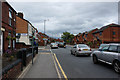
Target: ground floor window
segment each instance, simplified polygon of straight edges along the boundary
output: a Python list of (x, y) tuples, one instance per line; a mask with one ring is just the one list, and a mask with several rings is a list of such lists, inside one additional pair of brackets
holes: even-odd
[(13, 50), (15, 47), (15, 40), (13, 40)]
[(9, 31), (8, 35), (9, 37), (8, 44), (8, 48), (11, 48), (11, 33)]

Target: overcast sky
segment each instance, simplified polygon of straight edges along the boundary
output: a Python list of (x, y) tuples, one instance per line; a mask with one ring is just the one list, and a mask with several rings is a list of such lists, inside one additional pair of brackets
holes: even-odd
[(73, 33), (71, 34), (76, 34), (91, 30), (93, 29), (103, 27), (101, 26), (106, 25), (112, 23), (118, 23), (118, 3), (116, 2), (9, 2), (12, 6), (17, 12), (23, 12), (24, 14), (24, 18), (28, 20), (37, 28), (39, 32), (43, 32), (44, 31), (44, 27), (43, 22), (45, 19), (49, 19), (49, 21), (46, 21), (46, 32), (49, 36), (54, 37), (60, 37), (61, 34), (66, 31)]

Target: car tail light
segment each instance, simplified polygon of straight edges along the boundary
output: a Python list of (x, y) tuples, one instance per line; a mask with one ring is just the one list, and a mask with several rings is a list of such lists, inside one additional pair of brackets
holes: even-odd
[(91, 47), (90, 50), (91, 51), (92, 51)]

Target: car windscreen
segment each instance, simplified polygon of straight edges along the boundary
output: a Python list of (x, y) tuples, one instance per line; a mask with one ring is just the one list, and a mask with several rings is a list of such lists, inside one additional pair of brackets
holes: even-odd
[(90, 48), (86, 45), (78, 45), (79, 48)]
[(65, 43), (58, 43), (62, 45)]
[(56, 45), (56, 43), (51, 43), (51, 45)]

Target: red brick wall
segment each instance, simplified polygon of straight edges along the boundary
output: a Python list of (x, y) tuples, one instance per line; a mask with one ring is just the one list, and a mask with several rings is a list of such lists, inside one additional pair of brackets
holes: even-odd
[[(107, 42), (120, 42), (120, 35), (119, 37), (120, 33), (120, 27), (109, 27), (107, 28), (103, 31), (101, 37), (98, 32), (97, 34), (96, 32), (95, 36), (98, 36), (101, 41), (102, 39), (102, 43)], [(115, 35), (113, 35), (113, 30), (115, 33)], [(94, 38), (95, 40), (95, 37)]]
[(28, 25), (27, 21), (26, 21), (21, 18), (16, 16), (16, 33), (28, 33)]
[(20, 63), (9, 70), (6, 74), (2, 75), (2, 80), (6, 80), (12, 78), (16, 78), (20, 75), (21, 71), (21, 63), (22, 65), (21, 61)]
[(91, 34), (99, 29), (95, 29), (93, 30), (92, 31), (88, 33), (87, 37), (87, 41), (90, 42), (92, 42), (94, 38), (93, 34)]
[[(15, 16), (16, 13), (10, 5), (6, 2), (2, 2), (2, 27), (5, 28), (5, 32), (3, 32), (3, 38), (4, 36), (3, 41), (3, 51), (6, 52), (4, 51), (8, 49), (8, 40), (6, 40), (7, 35), (8, 37), (8, 32), (11, 31), (11, 37), (13, 37), (13, 31), (16, 32), (16, 22), (15, 23), (14, 18), (16, 20), (16, 14)], [(9, 7), (12, 11), (12, 18), (13, 16), (12, 22), (12, 26), (9, 25)], [(14, 41), (11, 40), (11, 50), (13, 47), (13, 43), (12, 42)], [(15, 33), (15, 35), (16, 35), (16, 34)]]
[(31, 47), (31, 45), (26, 45), (23, 43), (19, 44), (21, 43), (16, 43), (16, 49), (27, 48)]

